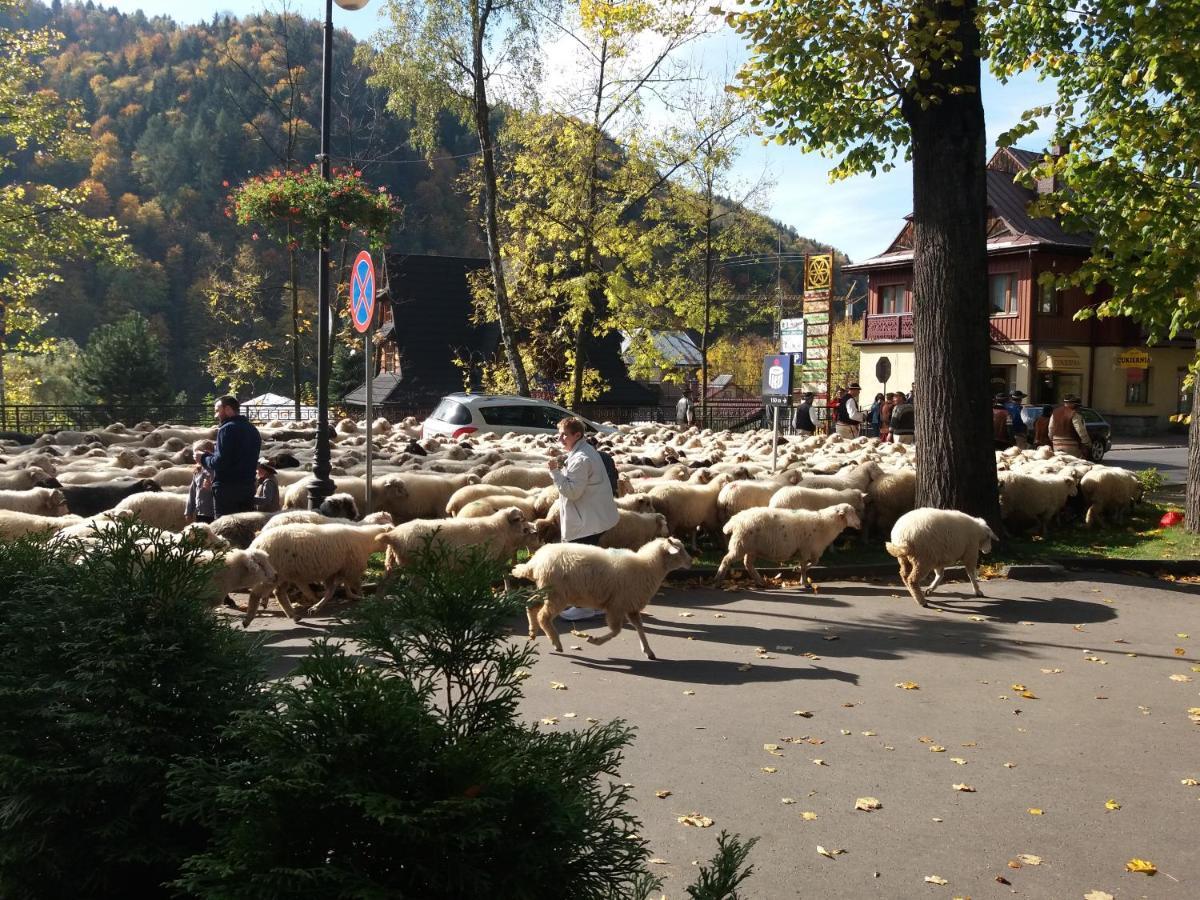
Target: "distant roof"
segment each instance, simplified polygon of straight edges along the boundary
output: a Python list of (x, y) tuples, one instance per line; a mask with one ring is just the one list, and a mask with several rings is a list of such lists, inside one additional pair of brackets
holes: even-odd
[[(382, 373), (376, 377), (372, 383), (372, 406), (381, 405), (403, 401), (405, 392), (401, 385), (401, 375), (390, 373)], [(366, 406), (366, 384), (364, 383), (343, 397), (343, 402), (349, 405)]]
[[(1015, 148), (1002, 148), (994, 154), (985, 171), (989, 221), (987, 244), (989, 252), (1038, 247), (1089, 250), (1094, 242), (1089, 233), (1068, 233), (1055, 219), (1030, 216), (1028, 208), (1038, 197), (1038, 191), (1017, 184), (1014, 177), (1044, 159), (1043, 153)], [(844, 266), (843, 271), (859, 271), (907, 263), (913, 259), (911, 213), (907, 223), (885, 252), (856, 264)]]
[[(657, 353), (670, 365), (680, 367), (699, 367), (702, 363), (701, 352), (689, 335), (682, 331), (650, 331), (649, 335)], [(632, 335), (622, 331), (621, 352), (624, 357), (633, 342)]]

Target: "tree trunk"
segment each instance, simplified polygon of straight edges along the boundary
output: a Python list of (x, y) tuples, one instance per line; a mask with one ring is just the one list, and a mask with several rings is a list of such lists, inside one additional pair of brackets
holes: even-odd
[(700, 386), (701, 410), (701, 427), (709, 428), (708, 403), (708, 352), (710, 333), (711, 303), (711, 291), (713, 272), (713, 249), (712, 242), (713, 220), (713, 186), (710, 182), (707, 187), (706, 198), (704, 294), (703, 305), (703, 327), (701, 337), (701, 382)]
[[(1185, 529), (1191, 533), (1200, 533), (1200, 370), (1193, 376), (1191, 415), (1191, 422), (1188, 429), (1188, 462), (1186, 480), (1185, 518)], [(1200, 340), (1197, 348), (1200, 350)]]
[[(917, 505), (958, 510), (987, 519), (994, 529), (1000, 524), (989, 394), (990, 335), (987, 296), (985, 144), (984, 116), (980, 93), (979, 33), (975, 24), (976, 0), (959, 5), (937, 2), (933, 15), (959, 23), (954, 37), (962, 43), (961, 58), (952, 69), (934, 73), (948, 87), (920, 86), (924, 92), (941, 98), (922, 107), (913, 97), (905, 97), (902, 110), (912, 132), (914, 253), (913, 324), (915, 362)], [(965, 90), (951, 93), (950, 86)]]
[(299, 299), (297, 279), (296, 251), (292, 246), (292, 226), (289, 221), (287, 235), (289, 267), (289, 277), (291, 297), (292, 339), (292, 374), (295, 421), (299, 422), (301, 418), (301, 358), (299, 324)]
[(476, 130), (482, 153), (484, 218), (488, 253), (493, 282), (496, 313), (500, 327), (501, 339), (518, 394), (526, 397), (530, 395), (528, 380), (516, 341), (511, 309), (507, 293), (505, 276), (502, 265), (497, 210), (497, 179), (486, 89), (482, 40), (483, 27), (476, 27), (474, 47), (474, 108)]

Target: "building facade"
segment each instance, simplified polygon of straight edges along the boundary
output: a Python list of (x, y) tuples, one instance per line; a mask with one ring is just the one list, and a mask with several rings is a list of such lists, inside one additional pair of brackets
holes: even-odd
[[(1066, 275), (1080, 267), (1092, 250), (1091, 236), (1065, 233), (1053, 220), (1029, 216), (1028, 209), (1040, 192), (1054, 188), (1042, 183), (1037, 191), (1014, 183), (1014, 177), (1041, 158), (1041, 154), (1015, 149), (1000, 149), (989, 162), (986, 171), (988, 204), (988, 292), (981, 301), (991, 305), (991, 380), (978, 388), (990, 394), (1020, 389), (1028, 395), (1027, 403), (1056, 404), (1067, 394), (1075, 394), (1106, 417), (1118, 432), (1139, 433), (1167, 427), (1167, 418), (1191, 405), (1182, 383), (1196, 351), (1192, 339), (1146, 347), (1143, 333), (1134, 321), (1124, 318), (1074, 320), (1077, 311), (1109, 298), (1106, 287), (1090, 295), (1077, 288), (1056, 290), (1040, 283), (1042, 274)], [(877, 360), (887, 356), (892, 370), (886, 389), (908, 391), (913, 381), (912, 315), (914, 307), (912, 218), (884, 253), (845, 269), (867, 275), (869, 297), (861, 351), (860, 379), (865, 397), (885, 390), (875, 377)]]

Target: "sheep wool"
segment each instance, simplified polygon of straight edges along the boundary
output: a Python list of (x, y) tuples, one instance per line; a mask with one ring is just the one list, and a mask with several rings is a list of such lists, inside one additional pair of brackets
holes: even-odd
[(770, 508), (755, 508), (738, 513), (724, 527), (723, 532), (729, 536), (728, 551), (720, 564), (713, 584), (720, 585), (732, 563), (740, 558), (747, 571), (759, 587), (765, 586), (765, 581), (754, 565), (755, 558), (761, 556), (772, 561), (783, 563), (795, 558), (799, 564), (802, 586), (815, 589), (808, 572), (810, 566), (817, 562), (827, 547), (847, 528), (861, 528), (861, 520), (850, 504), (838, 505), (817, 511)]
[[(974, 588), (975, 596), (983, 596), (977, 577), (978, 556), (991, 550), (992, 542), (998, 540), (984, 519), (972, 517), (960, 511), (920, 508), (902, 515), (892, 528), (890, 539), (885, 545), (887, 552), (898, 560), (901, 578), (918, 605), (927, 607), (926, 595), (933, 592), (943, 581), (945, 567), (962, 563)], [(921, 590), (920, 581), (932, 570), (936, 577), (927, 589)]]

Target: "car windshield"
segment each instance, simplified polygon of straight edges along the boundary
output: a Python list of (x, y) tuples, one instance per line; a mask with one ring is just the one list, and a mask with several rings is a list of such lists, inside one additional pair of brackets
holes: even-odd
[(1082, 408), (1080, 412), (1085, 422), (1089, 424), (1094, 424), (1103, 423), (1105, 420), (1095, 410), (1088, 408)]
[(450, 398), (444, 398), (431, 415), (430, 418), (451, 424), (458, 425), (468, 424), (472, 419), (469, 410), (462, 404)]

